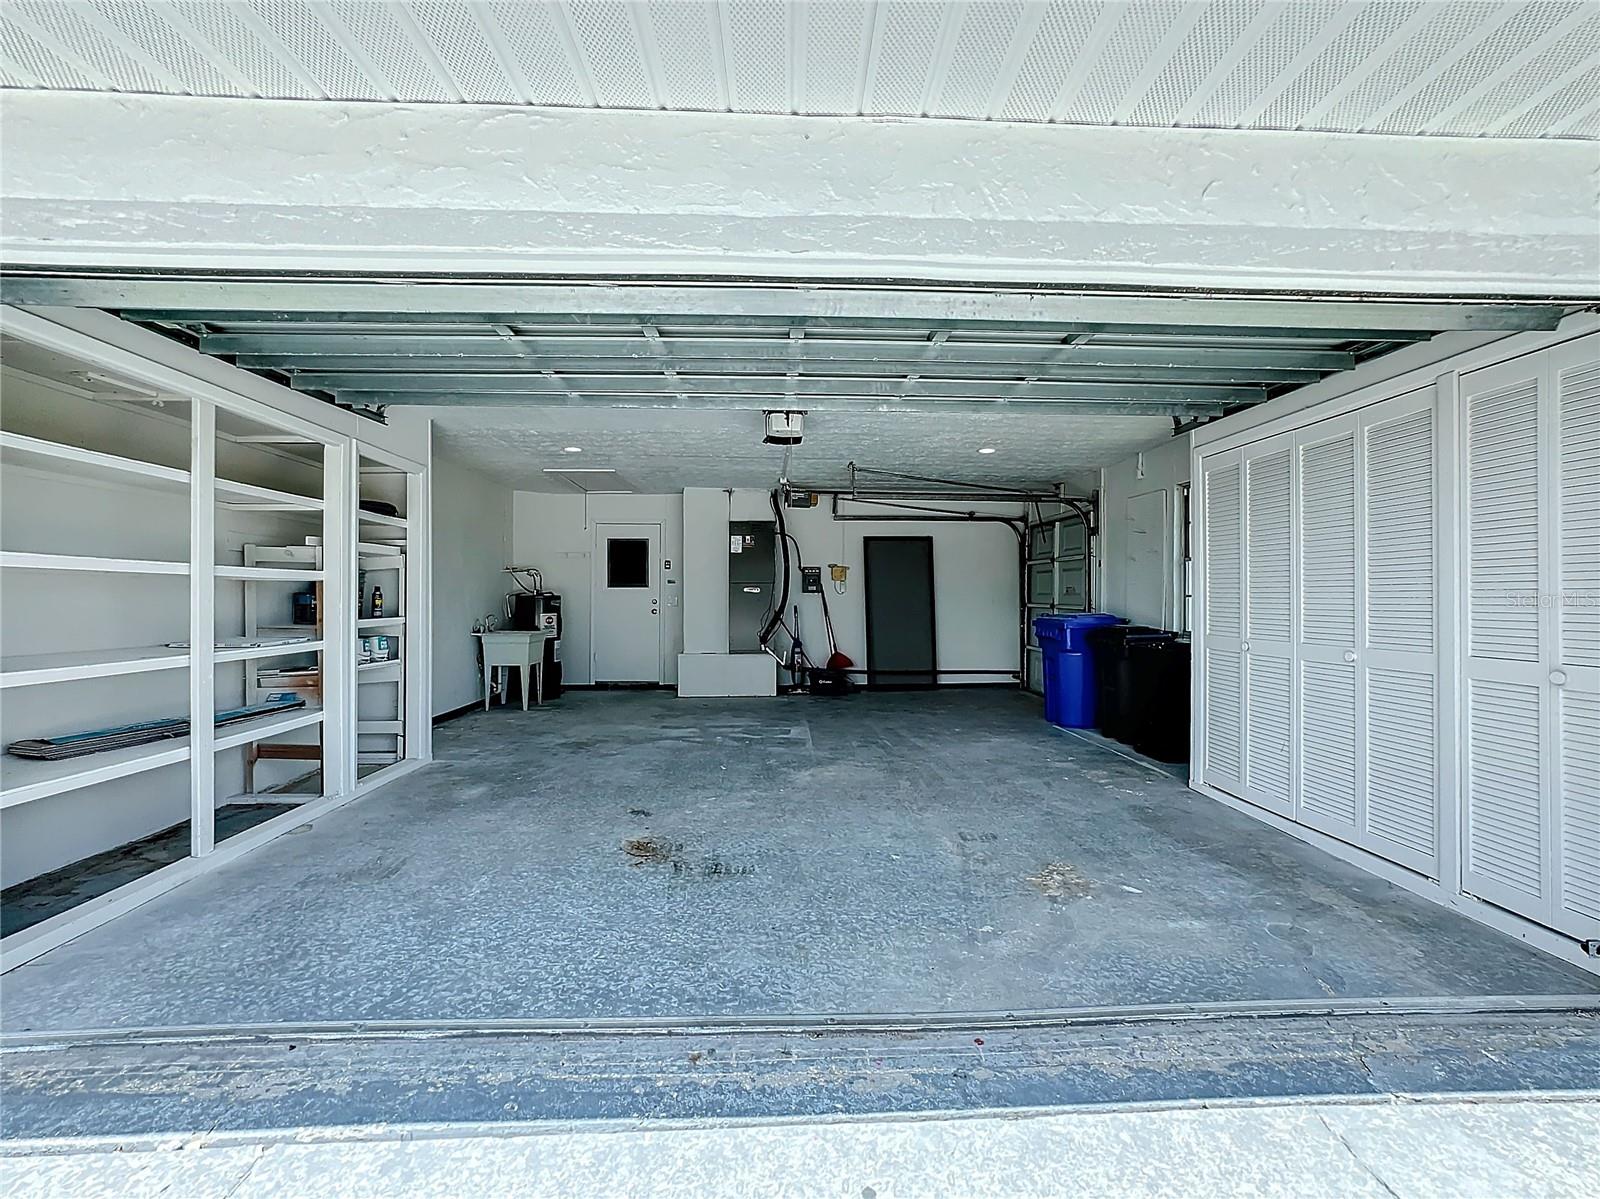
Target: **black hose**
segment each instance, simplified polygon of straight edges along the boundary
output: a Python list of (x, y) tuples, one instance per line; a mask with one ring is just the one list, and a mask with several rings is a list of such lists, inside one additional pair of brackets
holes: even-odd
[(770, 617), (759, 638), (760, 645), (766, 650), (775, 632), (782, 622), (790, 591), (790, 571), (788, 537), (779, 491), (775, 489), (770, 495), (779, 540), (783, 566), (781, 592)]

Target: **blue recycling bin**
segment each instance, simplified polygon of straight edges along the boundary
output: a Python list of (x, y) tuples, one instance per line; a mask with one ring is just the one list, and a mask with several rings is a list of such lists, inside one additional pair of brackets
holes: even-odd
[(1054, 726), (1069, 728), (1091, 728), (1096, 724), (1096, 671), (1085, 638), (1086, 630), (1122, 623), (1122, 618), (1104, 613), (1044, 615), (1035, 619), (1034, 630), (1040, 645), (1044, 669), (1045, 718)]

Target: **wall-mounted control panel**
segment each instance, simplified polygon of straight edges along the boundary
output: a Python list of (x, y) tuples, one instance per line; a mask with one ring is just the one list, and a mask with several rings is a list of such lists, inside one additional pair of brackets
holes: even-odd
[(821, 567), (801, 567), (801, 588), (803, 593), (818, 594), (822, 591), (821, 578)]

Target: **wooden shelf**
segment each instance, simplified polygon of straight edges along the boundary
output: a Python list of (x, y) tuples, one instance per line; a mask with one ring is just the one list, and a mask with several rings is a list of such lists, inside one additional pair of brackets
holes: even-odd
[(11, 656), (0, 660), (0, 689), (184, 668), (189, 664), (189, 651), (163, 646)]
[(324, 716), (323, 710), (318, 707), (307, 707), (257, 718), (217, 729), (214, 748), (218, 751), (239, 747), (254, 741), (261, 741), (287, 732), (322, 723)]
[(187, 492), (190, 477), (187, 471), (62, 444), (10, 432), (0, 432), (0, 462), (7, 466), (30, 467), (77, 478), (130, 484), (174, 494)]
[(41, 761), (5, 756), (3, 766), (3, 783), (0, 787), (0, 808), (8, 808), (47, 797), (186, 761), (190, 756), (189, 739), (185, 737), (166, 740), (59, 761)]
[(242, 647), (215, 650), (214, 661), (218, 663), (238, 662), (301, 654), (322, 652), (325, 644), (321, 639), (298, 642), (274, 643), (260, 646)]
[(217, 579), (251, 582), (317, 582), (325, 580), (325, 572), (320, 570), (306, 570), (291, 568), (237, 566), (218, 567), (213, 572)]
[(0, 568), (183, 576), (189, 573), (189, 563), (74, 555), (47, 554), (17, 551), (0, 551)]
[(359, 523), (405, 530), (408, 526), (406, 518), (385, 515), (361, 510), (358, 514)]

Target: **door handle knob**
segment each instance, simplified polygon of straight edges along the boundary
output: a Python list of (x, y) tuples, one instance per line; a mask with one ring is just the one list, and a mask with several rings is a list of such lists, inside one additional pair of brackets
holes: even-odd
[(1241, 642), (1241, 652), (1248, 652), (1250, 648), (1250, 644), (1247, 640)]
[(1357, 656), (1355, 651), (1351, 650), (1345, 650), (1342, 656), (1345, 663), (1355, 663)]
[(1553, 685), (1560, 686), (1565, 685), (1568, 680), (1567, 672), (1560, 670), (1550, 671), (1549, 680)]

